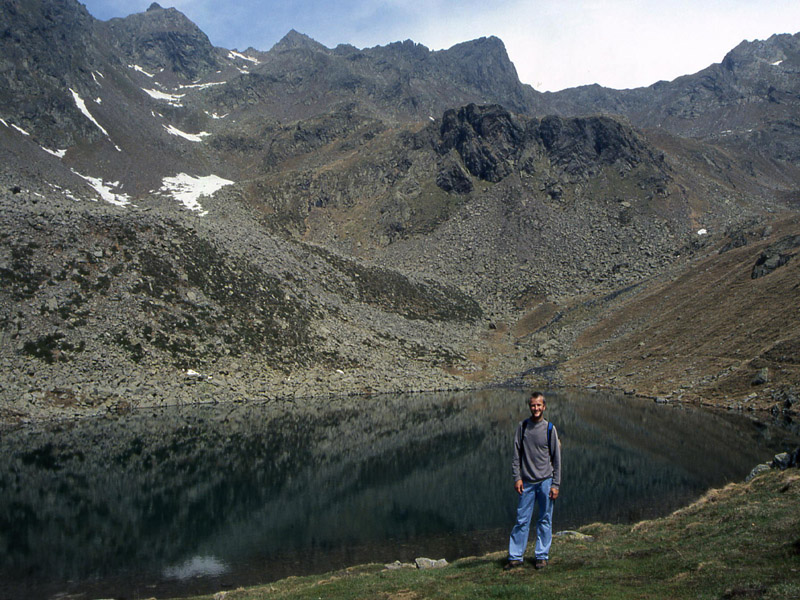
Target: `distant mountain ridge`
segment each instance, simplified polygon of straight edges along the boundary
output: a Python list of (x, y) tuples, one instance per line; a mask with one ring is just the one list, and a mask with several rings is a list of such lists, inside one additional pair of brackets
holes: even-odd
[[(127, 74), (114, 85), (162, 85), (164, 94), (175, 94), (176, 86), (192, 84), (204, 76), (204, 82), (220, 84), (193, 94), (181, 89), (179, 95), (198, 96), (184, 101), (217, 114), (260, 106), (259, 112), (280, 120), (307, 118), (333, 110), (338, 104), (357, 103), (360, 113), (405, 120), (418, 120), (441, 114), (446, 108), (474, 103), (498, 103), (519, 114), (569, 116), (601, 112), (625, 116), (637, 127), (662, 128), (675, 135), (704, 138), (733, 137), (721, 143), (771, 145), (770, 152), (782, 160), (797, 161), (798, 149), (791, 139), (797, 105), (800, 64), (800, 35), (777, 35), (765, 41), (743, 42), (720, 63), (693, 75), (632, 90), (614, 90), (590, 85), (554, 93), (540, 93), (521, 83), (500, 39), (492, 37), (462, 43), (437, 53), (409, 40), (362, 50), (344, 44), (330, 49), (293, 30), (267, 52), (252, 51), (249, 62), (244, 55), (213, 47), (205, 34), (179, 11), (153, 3), (147, 11), (103, 22), (93, 19), (76, 0), (30, 4), (4, 0), (0, 28), (6, 32), (2, 44), (6, 92), (0, 97), (6, 120), (13, 119), (44, 142), (74, 142), (76, 133), (95, 140), (99, 133), (82, 119), (67, 91), (90, 92), (99, 71), (136, 65), (142, 70)], [(22, 101), (39, 95), (43, 102)], [(61, 52), (48, 52), (46, 48), (58, 46)], [(142, 81), (144, 72), (152, 81)]]

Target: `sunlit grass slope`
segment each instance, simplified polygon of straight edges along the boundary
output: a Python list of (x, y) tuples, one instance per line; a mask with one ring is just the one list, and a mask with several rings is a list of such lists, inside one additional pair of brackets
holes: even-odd
[(292, 578), (266, 585), (203, 597), (230, 600), (291, 599), (487, 599), (602, 599), (757, 598), (767, 599), (800, 598), (800, 474), (795, 468), (783, 472), (771, 471), (746, 484), (731, 484), (719, 490), (712, 490), (691, 505), (663, 518), (630, 525), (593, 524), (580, 529), (585, 536), (560, 536), (554, 542), (551, 565), (537, 572), (530, 564), (510, 572), (503, 572), (504, 552), (479, 557), (464, 558), (441, 570), (386, 570), (383, 565), (365, 565), (320, 576)]

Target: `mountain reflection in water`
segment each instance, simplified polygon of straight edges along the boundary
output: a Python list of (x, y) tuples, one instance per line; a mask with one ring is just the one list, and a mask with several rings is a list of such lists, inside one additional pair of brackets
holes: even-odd
[[(527, 416), (525, 391), (495, 390), (484, 392), (421, 394), (288, 404), (217, 406), (141, 411), (116, 419), (93, 419), (43, 428), (25, 428), (3, 433), (0, 449), (0, 598), (40, 598), (57, 592), (138, 595), (198, 593), (364, 562), (388, 562), (424, 556), (447, 559), (504, 548), (516, 505), (510, 470), (513, 431), (518, 421)], [(712, 487), (743, 478), (752, 467), (794, 442), (787, 432), (739, 417), (603, 395), (558, 392), (549, 395), (546, 416), (558, 426), (563, 448), (563, 483), (554, 518), (556, 531), (595, 521), (630, 521), (667, 513)]]

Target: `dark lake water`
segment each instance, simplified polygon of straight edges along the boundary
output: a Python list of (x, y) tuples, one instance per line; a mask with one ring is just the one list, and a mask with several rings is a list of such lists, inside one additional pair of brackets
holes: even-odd
[[(3, 432), (0, 447), (0, 600), (35, 598), (148, 598), (214, 591), (368, 562), (410, 561), (421, 556), (452, 559), (505, 548), (517, 501), (510, 472), (513, 433), (517, 422), (528, 415), (525, 391), (494, 390), (470, 393), (419, 394), (282, 405), (189, 407), (136, 412), (127, 416)], [(596, 521), (630, 522), (667, 513), (699, 497), (706, 489), (744, 478), (754, 466), (799, 442), (786, 429), (759, 424), (741, 416), (668, 406), (603, 394), (549, 393), (546, 416), (557, 425), (562, 441), (563, 481), (554, 516), (556, 532)]]

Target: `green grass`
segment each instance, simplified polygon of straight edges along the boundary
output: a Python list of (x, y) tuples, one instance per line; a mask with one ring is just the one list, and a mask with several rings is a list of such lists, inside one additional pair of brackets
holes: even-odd
[(464, 558), (438, 570), (387, 570), (381, 565), (364, 565), (320, 576), (294, 577), (262, 586), (224, 593), (224, 600), (297, 599), (373, 599), (396, 600), (438, 599), (468, 600), (491, 599), (525, 600), (572, 599), (766, 599), (800, 598), (800, 473), (795, 469), (784, 472), (771, 471), (746, 484), (732, 484), (720, 490), (712, 490), (695, 503), (664, 518), (628, 525), (593, 524), (580, 529), (592, 539), (555, 538), (549, 567), (537, 572), (531, 564), (509, 572), (502, 571), (504, 552), (479, 557)]

